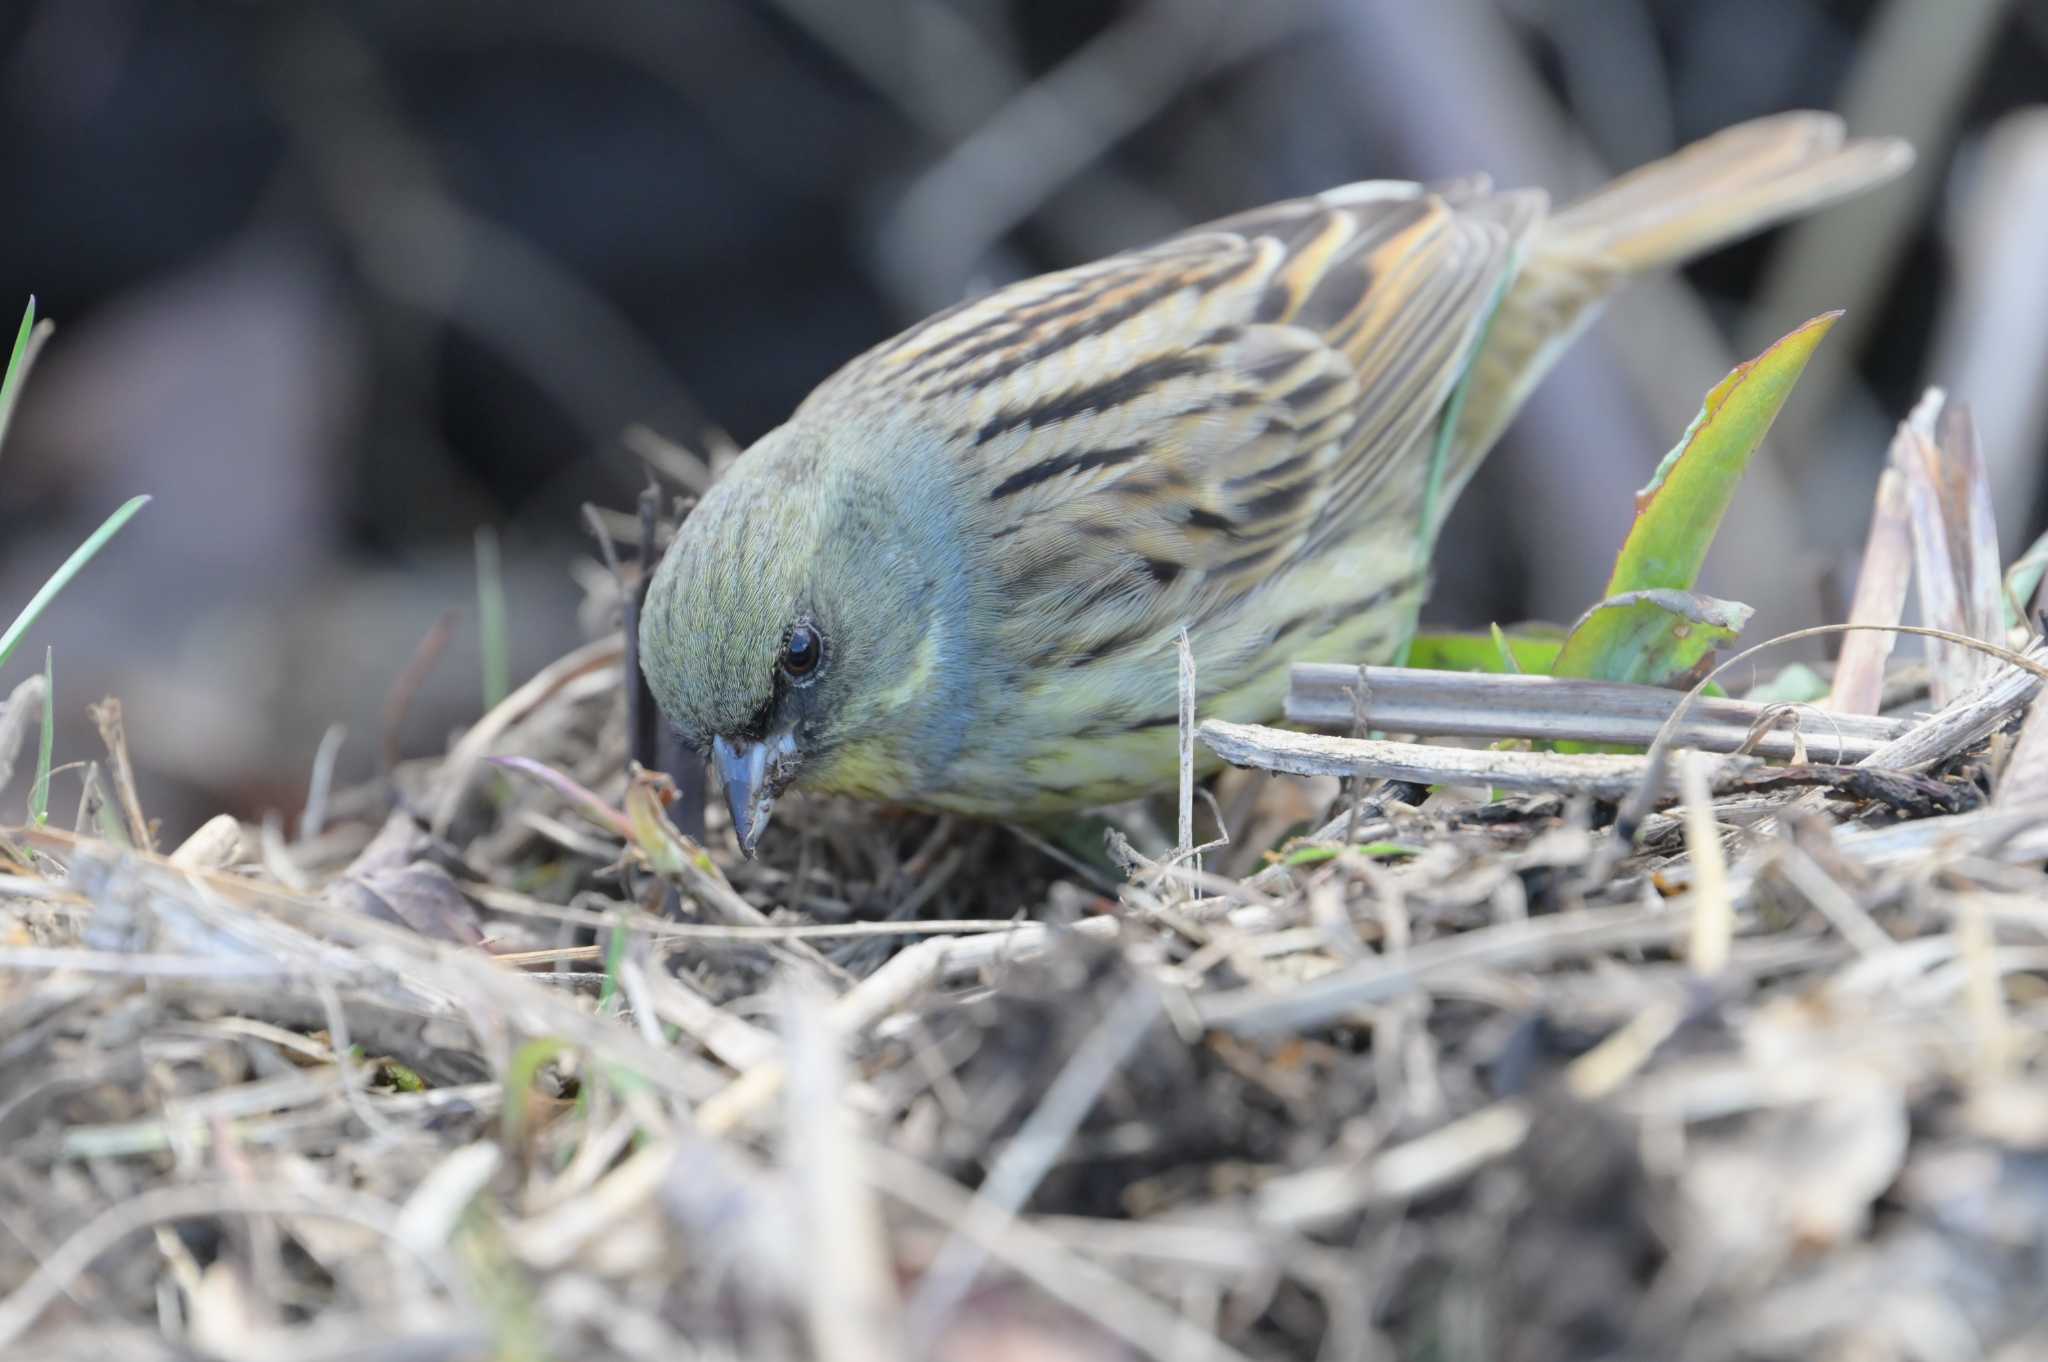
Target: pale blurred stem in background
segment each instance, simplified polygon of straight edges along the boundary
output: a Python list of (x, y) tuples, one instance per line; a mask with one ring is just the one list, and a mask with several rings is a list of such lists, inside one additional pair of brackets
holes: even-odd
[[(429, 148), (408, 129), (373, 48), (343, 21), (319, 9), (302, 9), (280, 19), (268, 64), (274, 100), (366, 280), (400, 311), (465, 334), (525, 376), (573, 421), (594, 450), (615, 449), (627, 424), (655, 410), (686, 413), (693, 423), (709, 424), (665, 361), (611, 303), (514, 231), (467, 210), (443, 185)], [(423, 383), (438, 349), (423, 329), (412, 338)]]
[[(1309, 13), (1295, 0), (1234, 9), (1211, 0), (1153, 0), (1093, 40), (1040, 79), (1023, 88), (907, 187), (881, 236), (880, 269), (900, 297), (913, 298), (921, 288), (930, 308), (950, 304), (991, 249), (1008, 233), (1049, 204), (1057, 192), (1184, 92), (1197, 79), (1253, 57), (1297, 31)], [(1085, 248), (1082, 258), (1133, 245), (1187, 225), (1163, 204), (1151, 231), (1115, 239), (1099, 237)], [(1103, 220), (1120, 229), (1129, 224)]]
[(1969, 401), (1983, 446), (2002, 545), (2016, 555), (2038, 528), (2031, 519), (2044, 489), (2040, 452), (2048, 438), (2048, 107), (2013, 113), (1991, 129), (1948, 218), (1947, 242), (1955, 280), (1944, 301), (1929, 379)]
[(1853, 362), (1870, 327), (1879, 320), (1881, 291), (1892, 279), (1926, 199), (1934, 193), (1947, 166), (1963, 106), (2008, 8), (2008, 0), (1890, 0), (1850, 75), (1838, 109), (1858, 134), (1897, 134), (1915, 145), (1917, 166), (1898, 182), (1793, 227), (1772, 260), (1744, 333), (1746, 349), (1758, 349), (1776, 337), (1779, 322), (1828, 308), (1846, 308), (1846, 314), (1803, 377), (1801, 402), (1788, 406), (1779, 439), (1807, 476), (1828, 451), (1811, 437), (1812, 423), (1831, 410), (1852, 378)]
[[(828, 0), (775, 0), (776, 6), (892, 105), (938, 147), (952, 149), (965, 142), (1027, 83), (1022, 67), (986, 40), (961, 15), (937, 3), (914, 3), (893, 11), (894, 23), (866, 8)], [(1180, 214), (1154, 192), (1100, 161), (1074, 168), (1066, 186), (1076, 191), (1068, 202), (1045, 205), (1044, 222), (1055, 243), (1075, 264), (1144, 239), (1169, 234), (1183, 224)], [(927, 270), (884, 270), (884, 281), (908, 320), (958, 300), (965, 278), (944, 280)]]
[(1189, 225), (1188, 215), (1165, 194), (1122, 173), (1109, 155), (1118, 143), (1204, 78), (1257, 57), (1315, 18), (1314, 0), (1273, 0), (1256, 6), (1154, 0), (1112, 26), (1036, 81), (952, 7), (930, 0), (902, 6), (891, 23), (833, 0), (777, 0), (778, 7), (885, 98), (939, 150), (901, 192), (878, 231), (876, 274), (908, 321), (955, 302), (968, 292), (1032, 272), (1003, 249), (1006, 235), (1030, 218), (1044, 227), (1065, 263), (1079, 263), (1167, 236)]

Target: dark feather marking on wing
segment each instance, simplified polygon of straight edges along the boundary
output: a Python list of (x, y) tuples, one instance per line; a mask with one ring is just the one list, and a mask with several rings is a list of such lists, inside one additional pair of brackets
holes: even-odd
[(1303, 450), (1262, 468), (1255, 472), (1229, 478), (1223, 484), (1226, 491), (1237, 492), (1256, 486), (1284, 479), (1301, 470), (1311, 460), (1314, 450)]
[(1255, 380), (1262, 385), (1270, 385), (1292, 371), (1311, 362), (1316, 352), (1303, 348), (1279, 350), (1243, 367), (1241, 372), (1247, 377)]
[(1019, 428), (1047, 426), (1071, 417), (1112, 409), (1140, 397), (1164, 382), (1204, 372), (1211, 366), (1209, 356), (1177, 354), (1147, 361), (1101, 382), (1060, 394), (1028, 407), (1001, 412), (987, 422), (975, 437), (976, 444), (985, 444), (1003, 434)]
[(1262, 324), (1276, 322), (1286, 315), (1293, 303), (1292, 291), (1284, 279), (1275, 279), (1263, 292), (1254, 312), (1254, 319)]
[(998, 500), (1063, 473), (1112, 466), (1141, 456), (1146, 448), (1143, 444), (1069, 453), (1050, 458), (1013, 474), (998, 485), (989, 495), (989, 500)]
[(1242, 508), (1246, 517), (1255, 520), (1288, 512), (1303, 499), (1311, 489), (1307, 483), (1295, 483), (1275, 487), (1248, 501)]
[(1113, 572), (1073, 599), (1069, 608), (1078, 618), (1120, 597), (1132, 595), (1141, 589), (1134, 574), (1122, 572)]
[(1147, 557), (1142, 560), (1144, 566), (1155, 582), (1162, 586), (1169, 585), (1177, 579), (1185, 568), (1183, 564), (1167, 560)]
[(1248, 570), (1273, 557), (1279, 546), (1274, 544), (1269, 544), (1254, 551), (1226, 561), (1213, 568), (1211, 573), (1220, 578), (1228, 578), (1234, 575)]
[(1300, 613), (1288, 619), (1275, 630), (1271, 639), (1275, 644), (1290, 634), (1321, 618), (1324, 612), (1318, 608)]
[[(981, 302), (983, 297), (977, 296), (963, 299), (924, 317), (885, 343), (879, 353), (885, 356), (898, 353), (935, 327)], [(942, 342), (935, 350), (942, 350), (976, 334), (973, 329)]]
[[(1231, 257), (1193, 262), (1095, 316), (1084, 316), (1082, 325), (1057, 325), (1099, 304), (1105, 294), (1142, 278), (1155, 261), (1134, 262), (1134, 267), (1091, 278), (1001, 317), (980, 332), (986, 338), (954, 354), (959, 338), (953, 338), (922, 360), (916, 372), (930, 379), (943, 378), (992, 355), (1001, 357), (994, 367), (957, 378), (931, 395), (943, 396), (1001, 380), (1020, 369), (1039, 362), (1090, 336), (1104, 334), (1184, 289), (1211, 290), (1221, 288), (1259, 262), (1256, 253), (1241, 252)], [(1197, 344), (1224, 344), (1236, 338), (1238, 327), (1223, 327)]]
[(1069, 660), (1067, 664), (1071, 669), (1088, 666), (1119, 653), (1136, 643), (1154, 636), (1158, 631), (1156, 625), (1148, 623), (1126, 629), (1094, 644), (1082, 653)]
[[(947, 358), (945, 363), (927, 370), (933, 378), (949, 375), (990, 356), (1000, 357), (992, 367), (964, 375), (932, 391), (932, 396), (943, 396), (996, 382), (1027, 366), (1038, 363), (1089, 336), (1102, 333), (1156, 305), (1161, 300), (1193, 285), (1193, 275), (1176, 275), (1135, 294), (1124, 302), (1086, 320), (1086, 326), (1054, 325), (1099, 303), (1101, 290), (1085, 292), (1064, 302), (1061, 306), (1012, 319), (1017, 325), (989, 328), (993, 334), (980, 343)], [(1025, 348), (1025, 342), (1035, 334), (1037, 341)]]
[(1186, 523), (1191, 527), (1216, 531), (1229, 535), (1235, 535), (1239, 528), (1235, 521), (1201, 507), (1189, 508), (1186, 517)]
[[(962, 339), (980, 338), (976, 343), (935, 355), (919, 369), (920, 375), (935, 379), (955, 372), (979, 360), (1018, 345), (1038, 326), (1085, 310), (1097, 301), (1096, 291), (1072, 289), (1057, 295), (1058, 305), (1027, 314), (1019, 313), (1003, 315), (983, 327), (964, 334)], [(943, 394), (981, 380), (977, 375), (935, 391)], [(1055, 336), (1065, 333), (1055, 329)]]
[[(989, 337), (991, 329), (1000, 329), (1011, 341), (1041, 316), (1088, 305), (1106, 287), (1131, 275), (1129, 267), (1113, 271), (1088, 270), (1031, 302), (1001, 312), (980, 326), (969, 327), (931, 345), (912, 359), (912, 372), (925, 373), (950, 366), (939, 362), (963, 345), (973, 345)], [(906, 348), (941, 322), (954, 317), (968, 309), (988, 303), (989, 296), (984, 294), (949, 306), (902, 333), (885, 353), (894, 353)]]
[[(1376, 252), (1418, 225), (1442, 214), (1441, 205), (1429, 196), (1383, 199), (1341, 210), (1350, 212), (1358, 233), (1341, 247), (1338, 256), (1329, 262), (1303, 300), (1295, 318), (1298, 324), (1322, 330), (1344, 319), (1376, 282)], [(1365, 215), (1368, 206), (1379, 211)]]
[(1316, 402), (1345, 381), (1345, 375), (1324, 373), (1284, 394), (1284, 399), (1290, 406), (1299, 410), (1305, 410), (1313, 406)]

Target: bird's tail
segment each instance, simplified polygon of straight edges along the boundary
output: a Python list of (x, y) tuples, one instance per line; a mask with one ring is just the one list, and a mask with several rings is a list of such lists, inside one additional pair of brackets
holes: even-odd
[(1440, 507), (1447, 507), (1531, 390), (1573, 338), (1594, 318), (1601, 303), (1632, 274), (1679, 265), (1726, 244), (1889, 180), (1911, 166), (1911, 146), (1894, 138), (1847, 140), (1840, 118), (1820, 112), (1792, 112), (1751, 121), (1719, 132), (1617, 179), (1542, 223), (1532, 237), (1524, 267), (1506, 293), (1475, 358), (1464, 402), (1448, 445)]
[(1879, 138), (1847, 141), (1841, 120), (1832, 114), (1794, 111), (1733, 126), (1620, 177), (1545, 222), (1537, 246), (1540, 253), (1600, 260), (1629, 273), (1677, 265), (1765, 228), (1889, 180), (1910, 166), (1913, 152), (1903, 140)]

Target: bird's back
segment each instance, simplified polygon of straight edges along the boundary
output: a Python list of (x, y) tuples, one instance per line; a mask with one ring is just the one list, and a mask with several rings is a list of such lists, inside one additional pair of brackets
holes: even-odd
[(1548, 224), (1541, 191), (1494, 192), (1482, 178), (1437, 187), (1373, 181), (1219, 220), (1152, 247), (1018, 283), (940, 314), (858, 358), (816, 392), (797, 419), (844, 420), (853, 411), (875, 412), (878, 429), (914, 422), (933, 465), (925, 474), (949, 482), (977, 594), (993, 618), (985, 645), (994, 683), (955, 769), (915, 802), (990, 813), (1103, 803), (1170, 782), (1175, 762), (1177, 635), (1186, 628), (1197, 660), (1199, 706), (1204, 717), (1275, 718), (1292, 660), (1386, 661), (1411, 630), (1436, 529), (1451, 500), (1555, 352), (1628, 272), (1674, 260), (1897, 172), (1897, 144), (1843, 144), (1839, 123), (1819, 115), (1789, 115), (1734, 129), (1625, 179)]

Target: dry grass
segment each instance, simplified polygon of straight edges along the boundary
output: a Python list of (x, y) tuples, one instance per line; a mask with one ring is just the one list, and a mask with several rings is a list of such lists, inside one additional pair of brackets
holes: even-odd
[[(683, 916), (657, 917), (674, 836), (633, 837), (480, 757), (529, 756), (628, 810), (617, 650), (596, 643), (512, 695), (444, 760), (402, 767), (387, 787), (328, 793), (316, 836), (210, 827), (168, 857), (69, 833), (18, 831), (0, 897), (0, 1354), (46, 1358), (1110, 1358), (2019, 1357), (2042, 1345), (2048, 1103), (2042, 1096), (2048, 826), (2034, 807), (1916, 818), (1845, 794), (1709, 794), (1706, 767), (1688, 767), (1686, 808), (1647, 819), (1639, 851), (1615, 845), (1607, 805), (1551, 794), (1493, 803), (1393, 786), (1263, 866), (1223, 847), (1202, 874), (1138, 817), (1121, 882), (1000, 829), (812, 804), (762, 863), (737, 863), (714, 821), (709, 862), (671, 875)], [(1940, 756), (1929, 772), (1978, 803), (2027, 697), (1991, 739)], [(1220, 793), (1242, 828), (1301, 798), (1299, 785), (1238, 775)]]

